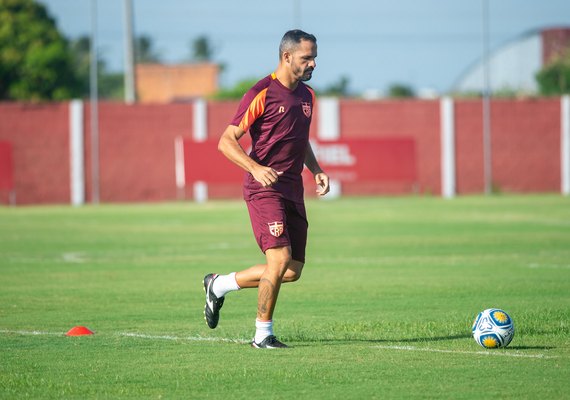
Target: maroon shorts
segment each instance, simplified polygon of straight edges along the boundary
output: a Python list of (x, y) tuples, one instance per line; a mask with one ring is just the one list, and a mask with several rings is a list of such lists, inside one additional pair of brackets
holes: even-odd
[(255, 238), (261, 250), (265, 253), (267, 249), (281, 247), (290, 246), (292, 251), (292, 259), (305, 263), (305, 250), (307, 238), (308, 223), (304, 204), (290, 201), (275, 195), (270, 195), (264, 194), (253, 196), (250, 200), (246, 200), (249, 213)]

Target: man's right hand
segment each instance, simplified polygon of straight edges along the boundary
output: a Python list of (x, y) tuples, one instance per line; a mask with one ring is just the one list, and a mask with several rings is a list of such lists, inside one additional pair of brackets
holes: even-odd
[(265, 188), (271, 187), (275, 183), (278, 181), (280, 175), (284, 173), (274, 170), (273, 168), (260, 165), (252, 169), (251, 173), (255, 180), (261, 184)]

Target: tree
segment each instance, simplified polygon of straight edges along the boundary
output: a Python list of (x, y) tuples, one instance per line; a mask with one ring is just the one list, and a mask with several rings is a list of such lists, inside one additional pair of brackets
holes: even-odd
[(90, 38), (87, 36), (82, 36), (77, 39), (72, 41), (70, 47), (72, 55), (74, 70), (78, 80), (79, 90), (79, 97), (89, 97), (89, 87), (91, 55), (90, 42)]
[(334, 83), (326, 88), (322, 91), (319, 91), (319, 95), (330, 96), (345, 97), (349, 95), (349, 78), (343, 75), (339, 78), (338, 82)]
[(139, 35), (135, 40), (134, 49), (135, 55), (135, 59), (136, 63), (158, 63), (162, 60), (160, 56), (154, 49), (154, 43), (151, 37), (144, 35)]
[(539, 88), (540, 94), (549, 96), (550, 95), (555, 95), (570, 94), (570, 49), (545, 66), (536, 74), (536, 78)]
[[(79, 89), (77, 95), (81, 98), (89, 97), (90, 93), (91, 43), (91, 38), (87, 36), (83, 36), (71, 42), (71, 50), (73, 62), (73, 68), (77, 77)], [(106, 62), (100, 57), (98, 57), (97, 65), (98, 75), (98, 94), (100, 98), (107, 99), (122, 99), (124, 94), (123, 81), (123, 73), (112, 73), (107, 70)]]
[(241, 99), (246, 92), (260, 79), (256, 78), (248, 78), (250, 79), (245, 79), (238, 82), (231, 88), (219, 90), (213, 97), (214, 99), (221, 100), (234, 100)]
[(403, 98), (408, 98), (413, 97), (416, 95), (411, 87), (404, 84), (395, 83), (395, 84), (390, 85), (389, 89), (388, 90), (388, 97)]
[(190, 44), (191, 55), (190, 60), (197, 62), (208, 62), (212, 61), (215, 51), (208, 37), (204, 35), (202, 35), (193, 40)]
[(73, 63), (67, 40), (59, 33), (54, 20), (48, 13), (44, 6), (36, 3), (32, 0), (1, 0), (0, 5), (0, 99), (21, 100), (62, 100), (71, 98), (79, 92), (80, 88), (72, 67)]

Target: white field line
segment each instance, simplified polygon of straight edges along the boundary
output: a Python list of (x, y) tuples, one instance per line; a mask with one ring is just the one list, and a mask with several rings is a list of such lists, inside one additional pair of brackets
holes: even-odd
[(542, 354), (528, 354), (512, 353), (500, 351), (491, 350), (487, 351), (472, 351), (450, 350), (437, 349), (416, 347), (412, 346), (396, 346), (380, 345), (372, 346), (372, 348), (387, 350), (418, 351), (440, 353), (459, 354), (471, 354), (476, 355), (495, 356), (516, 357), (521, 358), (525, 358), (546, 359), (559, 358), (556, 356), (549, 356)]
[[(559, 358), (556, 356), (549, 356), (542, 354), (529, 354), (511, 353), (491, 350), (487, 351), (472, 351), (450, 350), (417, 347), (411, 346), (404, 346), (376, 345), (370, 347), (385, 350), (415, 351), (454, 354), (466, 354), (492, 356), (500, 356), (520, 358), (547, 359)], [(249, 343), (249, 340), (213, 337), (191, 336), (157, 335), (152, 335), (136, 333), (121, 332), (116, 334), (117, 336), (155, 340), (187, 341), (202, 342), (219, 342), (243, 344)], [(65, 336), (65, 332), (26, 331), (22, 330), (10, 330), (0, 329), (0, 334), (6, 334), (31, 335), (33, 336), (40, 335)]]
[(61, 335), (65, 335), (65, 332), (54, 332), (36, 331), (12, 330), (8, 330), (0, 329), (0, 333), (3, 334), (7, 334), (30, 335), (53, 335), (57, 336)]
[[(158, 335), (152, 335), (135, 333), (121, 332), (116, 334), (117, 336), (156, 340), (186, 341), (218, 342), (246, 344), (251, 342), (243, 339), (238, 339), (214, 337), (188, 336)], [(13, 334), (29, 336), (44, 335), (61, 336), (65, 336), (65, 332), (28, 331), (22, 330), (10, 330), (0, 329), (0, 334)]]
[(249, 341), (241, 339), (222, 338), (216, 337), (189, 336), (185, 337), (181, 337), (169, 335), (151, 335), (135, 333), (127, 333), (126, 332), (117, 334), (120, 336), (156, 340), (188, 341), (220, 342), (234, 343), (243, 344), (249, 343)]
[(68, 253), (63, 253), (61, 257), (64, 262), (69, 263), (84, 263), (87, 261), (84, 254), (83, 253), (71, 252), (66, 252)]
[(532, 264), (528, 264), (528, 267), (532, 269), (546, 268), (549, 269), (570, 269), (570, 264), (546, 264), (530, 263)]

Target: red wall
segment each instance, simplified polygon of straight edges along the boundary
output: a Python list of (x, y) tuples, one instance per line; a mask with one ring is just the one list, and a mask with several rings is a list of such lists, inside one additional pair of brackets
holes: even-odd
[[(539, 192), (560, 191), (560, 99), (555, 99), (529, 100), (493, 100), (491, 107), (492, 182), (496, 190), (510, 192)], [(482, 101), (473, 100), (455, 102), (457, 190), (461, 194), (484, 192), (483, 155)]]
[[(341, 104), (340, 117), (340, 130), (342, 137), (351, 138), (387, 138), (410, 137), (416, 141), (416, 159), (418, 182), (416, 188), (403, 188), (396, 182), (383, 182), (383, 192), (403, 191), (408, 193), (414, 191), (425, 193), (440, 193), (440, 128), (439, 101), (397, 100), (372, 101), (354, 100), (343, 100)], [(343, 188), (346, 194), (355, 194), (361, 192), (378, 193), (378, 184), (362, 186), (356, 183)]]
[[(233, 118), (238, 106), (238, 101), (223, 101), (213, 102), (208, 102), (207, 114), (208, 140), (217, 141)], [(210, 197), (217, 198), (240, 198), (242, 194), (242, 190), (241, 179), (232, 184), (228, 183), (218, 183), (210, 184), (208, 188), (208, 193)], [(220, 168), (225, 168), (238, 169), (229, 160), (221, 160)], [(186, 198), (192, 198), (192, 187), (186, 189)], [(187, 139), (191, 139), (190, 135)]]
[[(106, 202), (162, 201), (176, 199), (177, 193), (174, 168), (174, 141), (176, 136), (192, 137), (192, 104), (149, 105), (125, 105), (121, 103), (99, 103), (100, 189), (100, 201)], [(86, 102), (85, 107), (86, 112), (85, 117), (86, 175), (87, 199), (91, 199), (91, 145), (90, 106)]]
[[(178, 198), (174, 165), (174, 140), (178, 136), (191, 141), (193, 134), (193, 107), (191, 103), (162, 105), (125, 105), (121, 103), (99, 103), (100, 165), (100, 201), (105, 202), (170, 201)], [(505, 192), (560, 192), (560, 98), (547, 99), (492, 100), (492, 150), (493, 182), (495, 187)], [(12, 149), (15, 191), (17, 204), (48, 203), (70, 203), (69, 103), (60, 103), (33, 105), (28, 104), (0, 103), (0, 141), (10, 143)], [(340, 130), (342, 139), (399, 139), (406, 138), (415, 140), (417, 183), (410, 187), (409, 182), (352, 182), (343, 185), (343, 194), (429, 193), (437, 195), (441, 192), (440, 129), (440, 102), (436, 100), (394, 100), (368, 101), (340, 100)], [(457, 189), (459, 194), (483, 192), (482, 113), (481, 100), (455, 100), (456, 164)], [(207, 111), (208, 137), (214, 144), (233, 116), (238, 102), (210, 102)], [(90, 105), (84, 104), (86, 201), (91, 199), (91, 166)], [(210, 197), (240, 197), (241, 182), (234, 183), (209, 185)], [(314, 111), (311, 135), (315, 139), (318, 131), (318, 105)], [(224, 159), (218, 168), (238, 168)], [(7, 195), (0, 193), (0, 203), (7, 203)], [(192, 188), (186, 188), (186, 197), (192, 198)]]
[[(69, 169), (70, 160), (69, 149), (68, 104), (64, 103), (35, 105), (31, 104), (9, 103), (0, 103), (0, 141), (9, 142), (12, 146), (14, 188), (16, 193), (16, 204), (45, 203), (66, 203), (70, 202)], [(6, 193), (2, 193), (0, 200), (4, 204), (8, 202)]]
[(560, 145), (561, 135), (560, 100), (542, 100), (511, 101), (500, 100), (493, 102), (491, 111), (492, 119), (492, 157), (493, 183), (500, 191), (515, 192), (532, 192), (559, 191), (561, 179), (561, 156)]

